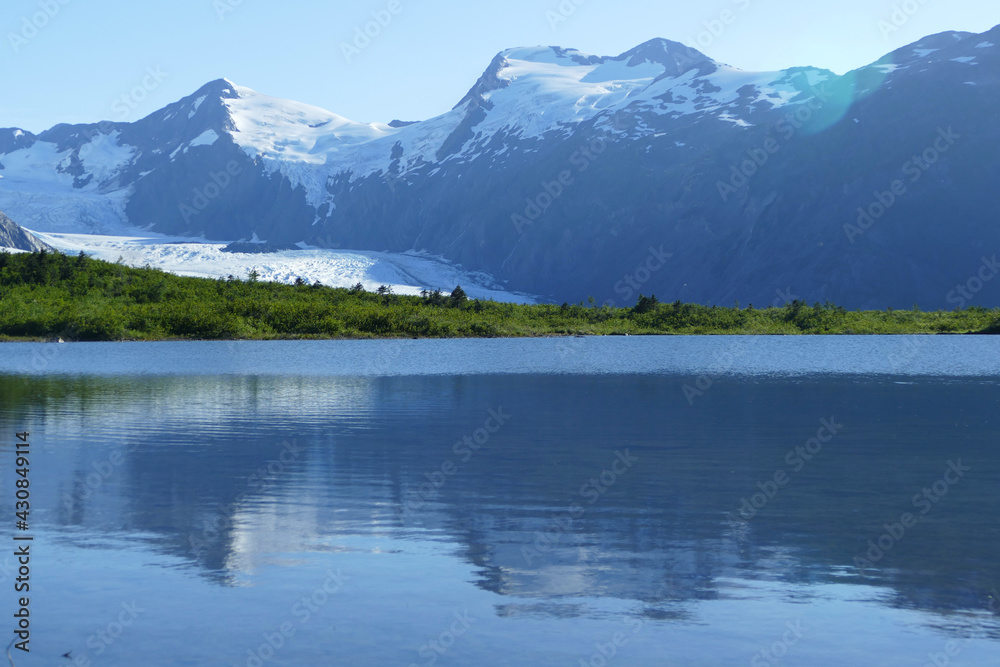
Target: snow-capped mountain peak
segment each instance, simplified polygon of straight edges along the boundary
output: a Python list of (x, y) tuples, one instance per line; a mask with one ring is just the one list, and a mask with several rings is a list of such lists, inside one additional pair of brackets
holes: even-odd
[(234, 139), (251, 157), (276, 158), (304, 163), (321, 164), (326, 162), (329, 154), (345, 147), (364, 143), (394, 134), (398, 130), (386, 124), (356, 122), (315, 106), (268, 96), (242, 86), (231, 85), (236, 95), (223, 99), (233, 124), (232, 131)]
[(714, 60), (697, 50), (677, 42), (661, 38), (657, 38), (646, 42), (618, 56), (615, 60), (625, 60), (629, 66), (635, 66), (645, 62), (657, 63), (665, 66), (665, 73), (671, 76), (678, 76), (695, 67), (715, 64)]

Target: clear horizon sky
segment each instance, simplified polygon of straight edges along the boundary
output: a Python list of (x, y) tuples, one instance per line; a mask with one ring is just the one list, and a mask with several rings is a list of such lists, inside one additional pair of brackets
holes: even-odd
[[(0, 126), (39, 132), (61, 122), (134, 121), (197, 90), (209, 81), (223, 77), (266, 94), (312, 104), (357, 121), (423, 120), (447, 111), (465, 95), (498, 52), (516, 46), (557, 45), (599, 55), (615, 55), (659, 36), (693, 46), (712, 58), (746, 70), (771, 70), (810, 65), (842, 73), (873, 62), (889, 52), (931, 34), (951, 30), (983, 32), (1000, 23), (1000, 3), (975, 0), (844, 0), (838, 3), (810, 3), (781, 0), (712, 0), (704, 2), (617, 0), (519, 0), (479, 4), (450, 1), (364, 0), (348, 4), (305, 0), (291, 0), (280, 5), (259, 0), (175, 0), (169, 3), (104, 0), (98, 5), (77, 0), (8, 0), (0, 22)], [(355, 39), (367, 27), (371, 43)]]

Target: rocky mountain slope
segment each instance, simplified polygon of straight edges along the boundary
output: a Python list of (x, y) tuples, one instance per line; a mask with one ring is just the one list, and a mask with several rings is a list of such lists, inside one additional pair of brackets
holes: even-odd
[(53, 248), (26, 231), (0, 211), (0, 249), (5, 248), (34, 252), (42, 250), (53, 251)]

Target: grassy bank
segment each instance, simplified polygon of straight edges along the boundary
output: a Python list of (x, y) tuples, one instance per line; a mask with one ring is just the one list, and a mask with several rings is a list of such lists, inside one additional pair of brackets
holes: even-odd
[(150, 268), (134, 268), (87, 258), (42, 253), (11, 255), (0, 253), (0, 340), (44, 340), (58, 337), (68, 340), (98, 341), (119, 340), (423, 337), (511, 337), (565, 335), (728, 334), (853, 334), (1000, 333), (1000, 309), (971, 308), (957, 311), (846, 311), (831, 305), (809, 305), (797, 301), (780, 308), (722, 308), (642, 299), (633, 309), (577, 305), (518, 305), (466, 299), (459, 289), (455, 294), (428, 293), (423, 296), (401, 296), (305, 284), (286, 285), (256, 281), (252, 278), (220, 280), (180, 277)]

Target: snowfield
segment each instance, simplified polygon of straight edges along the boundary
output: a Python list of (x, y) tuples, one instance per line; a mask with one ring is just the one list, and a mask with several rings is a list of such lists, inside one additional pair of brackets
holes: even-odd
[(223, 252), (224, 244), (189, 238), (165, 237), (147, 233), (142, 236), (103, 236), (87, 234), (49, 233), (29, 230), (36, 236), (62, 252), (75, 255), (81, 251), (94, 258), (114, 262), (120, 259), (127, 265), (138, 267), (149, 266), (180, 275), (207, 278), (224, 278), (230, 275), (245, 280), (251, 270), (256, 269), (260, 280), (292, 283), (299, 277), (311, 284), (317, 281), (332, 287), (350, 287), (360, 282), (370, 292), (382, 285), (391, 286), (395, 294), (416, 295), (423, 289), (439, 289), (448, 294), (457, 285), (461, 285), (470, 298), (519, 303), (536, 303), (540, 300), (530, 295), (505, 291), (486, 274), (466, 271), (444, 260), (426, 255), (316, 249), (259, 254)]

